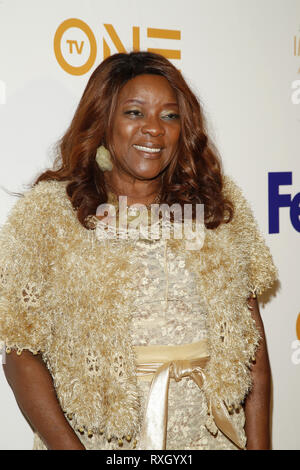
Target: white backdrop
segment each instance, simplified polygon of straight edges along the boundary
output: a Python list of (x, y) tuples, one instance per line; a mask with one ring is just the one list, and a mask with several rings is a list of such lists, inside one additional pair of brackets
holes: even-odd
[[(298, 268), (300, 263), (299, 232), (292, 225), (288, 208), (280, 208), (280, 233), (268, 234), (268, 172), (292, 172), (292, 185), (279, 187), (279, 193), (295, 196), (300, 190), (299, 136), (300, 130), (300, 0), (153, 0), (149, 2), (142, 0), (112, 0), (100, 2), (96, 0), (26, 0), (1, 0), (0, 6), (0, 185), (12, 191), (23, 190), (46, 167), (51, 166), (51, 150), (54, 143), (66, 130), (91, 72), (103, 59), (103, 44), (113, 53), (117, 51), (112, 30), (112, 26), (126, 50), (132, 50), (134, 26), (136, 48), (139, 33), (141, 50), (156, 48), (181, 52), (168, 52), (180, 58), (171, 59), (182, 71), (203, 104), (212, 137), (222, 156), (226, 172), (232, 175), (243, 189), (252, 207), (279, 269), (281, 286), (275, 297), (261, 310), (267, 336), (273, 379), (273, 449), (300, 449), (300, 410), (299, 401), (300, 379), (300, 341), (297, 341), (296, 322), (300, 309), (299, 280)], [(20, 412), (0, 369), (0, 449), (32, 449), (32, 432)], [(92, 52), (97, 57), (91, 69), (82, 75), (75, 75), (62, 68), (54, 54), (54, 38), (59, 25), (71, 18), (79, 19), (89, 27), (96, 44), (91, 46), (85, 32), (75, 24), (62, 35), (59, 48), (66, 63), (74, 67), (84, 66)], [(10, 208), (17, 200), (0, 189), (0, 224), (4, 222)], [(159, 39), (148, 28), (176, 31), (172, 33), (158, 32)]]

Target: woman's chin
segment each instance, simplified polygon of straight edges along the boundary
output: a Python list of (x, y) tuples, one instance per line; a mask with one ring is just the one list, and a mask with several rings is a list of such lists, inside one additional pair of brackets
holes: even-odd
[(150, 168), (152, 169), (147, 169), (139, 170), (135, 169), (134, 174), (134, 176), (138, 179), (149, 180), (154, 179), (160, 175), (162, 171), (162, 169), (160, 168)]

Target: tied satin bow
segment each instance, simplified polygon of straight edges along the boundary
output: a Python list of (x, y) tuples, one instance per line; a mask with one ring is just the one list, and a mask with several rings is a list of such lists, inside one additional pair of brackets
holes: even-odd
[[(160, 450), (166, 448), (167, 423), (168, 397), (169, 380), (174, 379), (177, 383), (184, 377), (189, 377), (201, 388), (205, 380), (204, 369), (210, 357), (206, 354), (206, 341), (201, 342), (176, 346), (138, 346), (134, 348), (137, 356), (137, 376), (143, 380), (153, 377), (148, 397), (141, 433), (140, 445), (141, 449), (150, 450)], [(212, 416), (217, 427), (239, 447), (244, 449), (244, 443), (240, 440), (238, 431), (234, 423), (231, 419), (224, 402), (219, 402), (217, 404), (212, 403), (210, 407)]]

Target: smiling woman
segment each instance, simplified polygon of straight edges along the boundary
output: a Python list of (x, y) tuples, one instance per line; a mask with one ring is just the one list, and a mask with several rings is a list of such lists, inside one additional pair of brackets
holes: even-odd
[(127, 194), (129, 202), (149, 203), (153, 198), (153, 194), (159, 191), (161, 184), (160, 176), (176, 155), (181, 127), (177, 99), (174, 91), (165, 77), (154, 75), (143, 74), (136, 77), (125, 84), (119, 94), (113, 120), (111, 140), (111, 149), (114, 156), (114, 167), (109, 177), (112, 187), (117, 188), (120, 194)]
[[(240, 449), (269, 448), (269, 395), (270, 373), (264, 333), (256, 296), (272, 285), (276, 278), (276, 269), (247, 202), (237, 185), (222, 173), (220, 160), (207, 134), (200, 104), (177, 69), (165, 57), (146, 52), (113, 55), (100, 64), (90, 78), (69, 128), (59, 143), (59, 154), (53, 168), (42, 173), (32, 187), (15, 205), (0, 234), (0, 338), (6, 345), (5, 374), (20, 407), (35, 432), (34, 449)], [(193, 220), (200, 202), (205, 206), (204, 243), (195, 250), (186, 248), (185, 238), (159, 236), (151, 240), (145, 235), (135, 238), (125, 237), (119, 226), (114, 239), (107, 238), (107, 225), (96, 216), (98, 206), (108, 203), (120, 207), (118, 196), (127, 196), (128, 212), (135, 218), (136, 202), (148, 206), (158, 202), (170, 209), (175, 202), (185, 212), (186, 204), (191, 204)], [(164, 228), (174, 223), (159, 220)]]
[[(128, 202), (150, 203), (161, 188), (160, 201), (169, 204), (178, 203), (182, 205), (189, 203), (193, 204), (193, 216), (197, 202), (205, 205), (205, 220), (207, 228), (215, 228), (226, 220), (230, 220), (233, 212), (231, 202), (227, 201), (222, 190), (221, 162), (213, 143), (208, 139), (203, 113), (199, 102), (188, 86), (179, 70), (163, 57), (153, 53), (140, 52), (127, 54), (116, 54), (108, 58), (97, 67), (91, 76), (81, 99), (69, 129), (59, 143), (59, 154), (54, 165), (57, 169), (44, 172), (34, 183), (49, 180), (68, 181), (67, 192), (77, 213), (80, 223), (89, 228), (89, 215), (95, 214), (98, 206), (107, 201), (106, 181), (116, 194), (128, 195)], [(99, 169), (95, 158), (98, 148), (102, 145), (110, 151), (114, 168), (111, 174), (105, 173)], [(140, 147), (156, 149), (144, 151)], [(157, 148), (162, 149), (156, 156)]]

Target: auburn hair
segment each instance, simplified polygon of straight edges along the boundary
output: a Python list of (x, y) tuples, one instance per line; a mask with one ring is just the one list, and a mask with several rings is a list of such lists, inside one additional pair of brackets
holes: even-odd
[(76, 210), (78, 219), (85, 228), (90, 228), (87, 219), (88, 215), (95, 215), (97, 207), (101, 204), (107, 202), (107, 195), (104, 183), (104, 175), (95, 160), (97, 149), (102, 143), (110, 149), (109, 143), (118, 96), (121, 89), (130, 79), (142, 74), (153, 74), (165, 77), (176, 94), (181, 122), (181, 131), (177, 150), (172, 160), (164, 171), (161, 203), (171, 204), (176, 203), (182, 204), (189, 203), (193, 205), (193, 214), (195, 214), (195, 203), (204, 203), (205, 224), (207, 228), (214, 229), (222, 223), (230, 221), (233, 215), (233, 208), (231, 202), (225, 199), (222, 191), (223, 183), (221, 160), (215, 147), (208, 137), (203, 112), (199, 101), (187, 84), (181, 73), (170, 61), (158, 54), (147, 52), (116, 53), (103, 61), (93, 72), (87, 84), (69, 128), (57, 144), (59, 151), (52, 168), (45, 171), (35, 180), (32, 186), (43, 180), (69, 181), (66, 187), (67, 194), (73, 206)]

